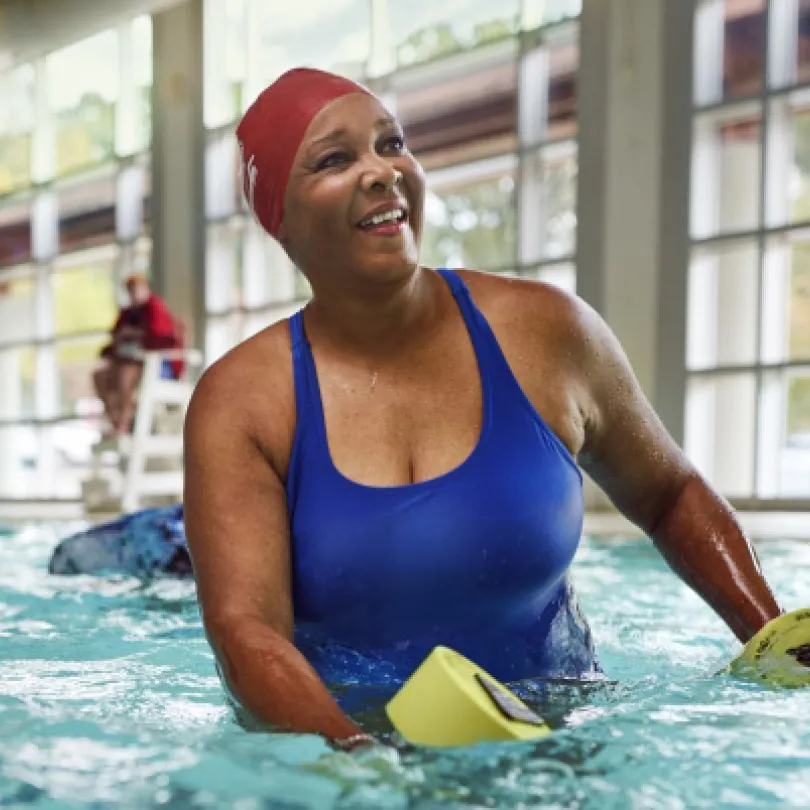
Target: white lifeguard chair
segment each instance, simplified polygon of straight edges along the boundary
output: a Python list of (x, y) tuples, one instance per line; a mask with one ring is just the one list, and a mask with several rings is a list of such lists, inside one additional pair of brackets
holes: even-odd
[[(197, 373), (203, 362), (202, 353), (193, 349), (146, 352), (131, 435), (103, 439), (94, 446), (91, 476), (81, 485), (85, 512), (88, 516), (112, 516), (153, 506), (168, 505), (182, 500), (183, 486), (183, 423)], [(185, 370), (179, 379), (165, 379), (162, 373), (165, 362), (182, 359)]]

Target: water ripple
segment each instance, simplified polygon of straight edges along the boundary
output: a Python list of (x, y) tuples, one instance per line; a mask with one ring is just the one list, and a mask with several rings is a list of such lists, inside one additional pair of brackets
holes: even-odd
[[(806, 807), (810, 770), (810, 692), (772, 689), (715, 674), (739, 648), (732, 635), (695, 595), (675, 579), (649, 543), (622, 540), (585, 542), (575, 564), (575, 579), (610, 682), (529, 691), (529, 700), (559, 730), (539, 743), (488, 745), (450, 751), (379, 747), (349, 755), (335, 752), (314, 736), (250, 734), (237, 725), (224, 699), (201, 627), (193, 583), (162, 579), (147, 583), (128, 577), (52, 577), (46, 573), (47, 556), (63, 528), (39, 526), (0, 535), (0, 765), (0, 806), (35, 807), (230, 808), (286, 810), (308, 808), (494, 808), (498, 807), (629, 808)], [(761, 547), (764, 568), (788, 609), (810, 603), (810, 546), (781, 541)]]

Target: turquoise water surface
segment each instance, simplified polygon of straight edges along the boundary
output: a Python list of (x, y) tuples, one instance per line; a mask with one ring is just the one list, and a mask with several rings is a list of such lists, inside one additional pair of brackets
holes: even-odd
[[(236, 723), (225, 702), (201, 628), (192, 583), (165, 580), (145, 583), (130, 578), (52, 577), (45, 572), (49, 551), (67, 529), (38, 526), (0, 535), (0, 806), (40, 808), (95, 807), (170, 808), (382, 808), (491, 807), (626, 808), (810, 807), (810, 690), (780, 690), (714, 675), (740, 647), (719, 620), (670, 573), (649, 543), (619, 540), (585, 541), (575, 564), (575, 580), (610, 683), (553, 687), (534, 706), (560, 728), (541, 743), (484, 745), (446, 752), (381, 747), (349, 755), (331, 751), (318, 737), (247, 733)], [(765, 571), (787, 609), (810, 605), (810, 546), (786, 541), (759, 545)]]

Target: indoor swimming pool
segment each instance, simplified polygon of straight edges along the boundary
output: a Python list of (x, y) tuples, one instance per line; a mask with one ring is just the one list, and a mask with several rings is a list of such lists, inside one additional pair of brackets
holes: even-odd
[[(587, 540), (574, 565), (574, 576), (609, 682), (579, 686), (553, 685), (533, 705), (559, 728), (541, 743), (490, 744), (450, 751), (378, 748), (352, 754), (336, 753), (316, 737), (248, 733), (237, 724), (225, 701), (200, 624), (193, 583), (173, 580), (142, 582), (128, 577), (53, 577), (46, 570), (50, 549), (70, 527), (30, 526), (0, 534), (0, 806), (38, 808), (130, 807), (135, 808), (425, 808), (688, 808), (810, 806), (810, 690), (781, 690), (714, 674), (740, 649), (730, 632), (668, 569), (648, 542), (617, 539)], [(810, 605), (810, 545), (786, 540), (764, 542), (758, 546), (765, 571), (786, 610)]]

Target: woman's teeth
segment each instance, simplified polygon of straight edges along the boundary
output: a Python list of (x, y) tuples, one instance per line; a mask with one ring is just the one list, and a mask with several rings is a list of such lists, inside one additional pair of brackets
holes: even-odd
[(399, 221), (404, 218), (404, 212), (400, 210), (392, 210), (394, 211), (385, 212), (363, 220), (360, 224), (363, 227), (375, 226), (387, 222), (392, 222)]

